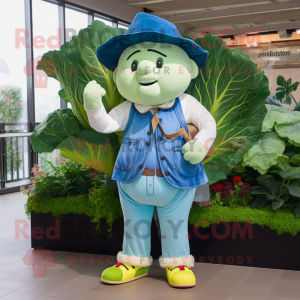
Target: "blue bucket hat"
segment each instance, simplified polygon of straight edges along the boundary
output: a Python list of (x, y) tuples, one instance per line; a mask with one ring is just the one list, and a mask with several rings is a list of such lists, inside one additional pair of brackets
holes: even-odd
[(125, 34), (118, 35), (113, 37), (97, 49), (97, 57), (101, 64), (105, 66), (108, 69), (112, 71), (117, 67), (120, 56), (127, 47), (147, 41), (151, 42), (160, 43), (173, 44), (182, 48), (188, 55), (191, 59), (195, 61), (199, 68), (204, 67), (209, 53), (201, 48), (199, 45), (192, 40), (188, 39), (182, 37), (174, 24), (166, 20), (153, 15), (141, 12), (137, 14)]

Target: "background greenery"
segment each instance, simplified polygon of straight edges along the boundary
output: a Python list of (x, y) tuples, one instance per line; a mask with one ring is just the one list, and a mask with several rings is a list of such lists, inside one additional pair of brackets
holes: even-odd
[[(22, 95), (20, 87), (12, 85), (0, 85), (0, 123), (17, 123), (21, 117), (23, 112)], [(22, 163), (21, 144), (19, 144), (17, 139), (9, 138), (5, 138), (6, 146), (6, 158), (7, 172), (10, 173), (19, 169)], [(15, 131), (17, 126), (10, 126), (10, 130)]]
[(281, 207), (293, 209), (295, 216), (300, 218), (300, 122), (300, 112), (296, 111), (292, 112), (283, 107), (266, 105), (268, 111), (264, 119), (262, 126), (262, 131), (258, 140), (249, 151), (244, 154), (242, 159), (242, 163), (246, 168), (241, 169), (240, 173), (244, 173), (248, 178), (246, 179), (253, 184), (252, 195), (256, 198), (252, 205), (253, 208), (260, 208), (270, 203), (275, 211)]

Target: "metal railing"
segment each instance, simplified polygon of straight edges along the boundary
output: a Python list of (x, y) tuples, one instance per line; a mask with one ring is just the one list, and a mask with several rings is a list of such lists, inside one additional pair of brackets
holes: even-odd
[(4, 194), (4, 190), (9, 193), (8, 189), (12, 188), (12, 183), (20, 182), (20, 184), (13, 187), (13, 191), (21, 185), (21, 182), (30, 178), (30, 171), (35, 159), (34, 158), (35, 154), (32, 149), (30, 144), (29, 139), (32, 133), (30, 132), (17, 132), (13, 133), (4, 133), (0, 134), (0, 194)]

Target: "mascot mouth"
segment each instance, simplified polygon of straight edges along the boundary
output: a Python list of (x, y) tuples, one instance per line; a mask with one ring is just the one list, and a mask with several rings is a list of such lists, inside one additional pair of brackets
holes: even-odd
[(156, 83), (157, 81), (156, 79), (156, 81), (148, 83), (139, 83), (140, 85), (145, 86), (149, 86)]

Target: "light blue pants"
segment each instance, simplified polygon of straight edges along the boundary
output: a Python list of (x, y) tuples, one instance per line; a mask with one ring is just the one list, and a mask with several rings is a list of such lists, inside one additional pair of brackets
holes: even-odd
[(162, 177), (152, 176), (141, 176), (133, 182), (128, 184), (118, 182), (119, 191), (124, 218), (124, 228), (123, 251), (118, 253), (118, 261), (120, 262), (138, 266), (149, 266), (153, 263), (150, 254), (151, 228), (152, 217), (156, 205), (161, 231), (162, 255), (159, 260), (161, 267), (173, 267), (183, 265), (193, 267), (193, 258), (190, 253), (188, 234), (188, 218), (190, 210), (195, 194), (196, 189), (179, 189), (172, 186)]

